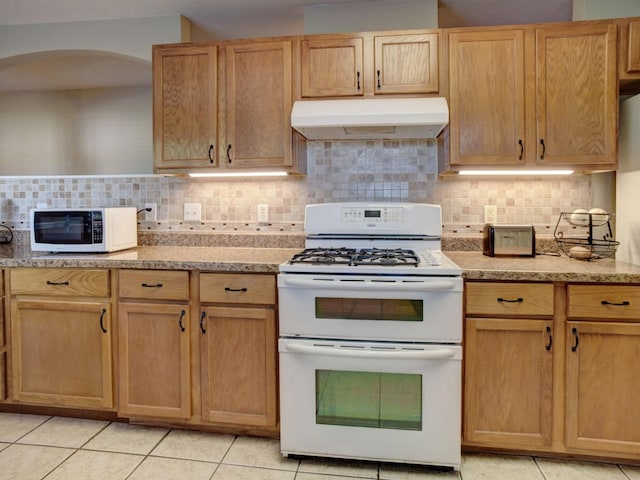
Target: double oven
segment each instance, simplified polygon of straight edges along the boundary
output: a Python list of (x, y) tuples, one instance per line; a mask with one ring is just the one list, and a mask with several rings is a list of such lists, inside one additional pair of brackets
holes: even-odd
[(278, 278), (281, 435), (281, 450), (284, 455), (320, 456), (434, 465), (458, 469), (460, 465), (462, 298), (461, 269), (441, 253), (441, 211), (438, 205), (399, 203), (308, 204), (305, 215), (306, 248), (280, 267)]

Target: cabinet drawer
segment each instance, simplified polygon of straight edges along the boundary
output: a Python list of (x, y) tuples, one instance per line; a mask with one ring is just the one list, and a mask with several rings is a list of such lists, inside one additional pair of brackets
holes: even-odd
[(640, 286), (606, 285), (568, 285), (568, 318), (614, 319), (640, 321)]
[(535, 315), (550, 316), (554, 314), (553, 285), (545, 283), (502, 283), (498, 282), (492, 283), (469, 282), (465, 284), (466, 310), (467, 314), (507, 316), (522, 315)]
[(187, 301), (189, 298), (189, 272), (185, 271), (141, 270), (119, 270), (119, 297), (124, 298), (149, 299), (160, 300), (183, 300)]
[(11, 288), (11, 294), (45, 295), (62, 296), (86, 296), (105, 297), (110, 295), (109, 270), (99, 270), (68, 268), (19, 268), (10, 270)]
[(207, 302), (232, 303), (247, 304), (275, 304), (275, 276), (271, 275), (237, 274), (209, 274), (205, 273), (200, 275), (200, 302)]

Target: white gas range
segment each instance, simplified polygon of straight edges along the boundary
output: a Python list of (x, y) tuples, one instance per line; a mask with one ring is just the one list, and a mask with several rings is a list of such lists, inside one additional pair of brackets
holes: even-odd
[(313, 455), (425, 464), (460, 468), (460, 426), (462, 335), (462, 270), (441, 252), (441, 211), (438, 205), (402, 203), (336, 203), (307, 205), (305, 220), (306, 248), (280, 267), (278, 279), (280, 341), (281, 450), (284, 455)]

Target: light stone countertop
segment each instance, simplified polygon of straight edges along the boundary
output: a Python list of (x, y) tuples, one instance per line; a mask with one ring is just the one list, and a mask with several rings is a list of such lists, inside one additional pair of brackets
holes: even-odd
[(104, 254), (53, 254), (31, 253), (29, 249), (22, 249), (18, 247), (0, 249), (0, 267), (62, 267), (156, 269), (187, 270), (202, 270), (226, 272), (245, 272), (274, 273), (278, 271), (278, 266), (289, 259), (301, 249), (295, 248), (248, 248), (173, 246), (141, 246), (127, 250)]
[(585, 282), (610, 283), (640, 283), (640, 266), (618, 261), (609, 258), (589, 261), (573, 259), (566, 256), (537, 255), (536, 257), (488, 257), (479, 252), (463, 251), (447, 251), (442, 252), (464, 270), (463, 277), (469, 280), (526, 281)]

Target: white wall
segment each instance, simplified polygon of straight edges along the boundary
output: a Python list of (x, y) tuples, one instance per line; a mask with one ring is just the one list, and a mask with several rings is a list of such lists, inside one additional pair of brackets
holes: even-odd
[(640, 0), (573, 0), (573, 20), (586, 20), (640, 16)]
[(152, 95), (150, 86), (127, 88), (0, 93), (0, 103), (2, 110), (0, 117), (0, 176), (7, 175), (136, 174), (152, 173), (153, 160), (152, 139)]
[(308, 34), (405, 29), (437, 28), (438, 20), (437, 0), (370, 0), (353, 2), (310, 5), (304, 7), (304, 33)]

